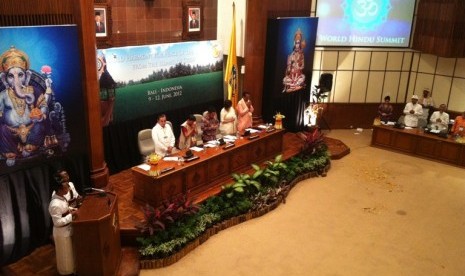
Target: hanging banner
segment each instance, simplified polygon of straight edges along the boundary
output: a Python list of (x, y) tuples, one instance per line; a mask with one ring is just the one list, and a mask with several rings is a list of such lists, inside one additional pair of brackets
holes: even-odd
[(265, 120), (271, 122), (276, 112), (280, 112), (286, 116), (285, 127), (290, 130), (297, 130), (300, 123), (300, 113), (305, 103), (309, 99), (309, 95), (316, 38), (316, 34), (318, 23), (318, 18), (302, 17), (294, 18), (280, 18), (268, 20), (267, 33), (265, 63), (265, 69), (263, 82), (264, 92), (263, 98), (264, 114)]
[(13, 168), (33, 162), (37, 162), (71, 153), (85, 154), (87, 150), (87, 138), (85, 124), (85, 117), (82, 87), (79, 46), (77, 31), (77, 27), (73, 25), (57, 26), (11, 27), (0, 28), (0, 160), (0, 168), (2, 172), (7, 172), (6, 168)]
[[(99, 50), (97, 54), (100, 81), (101, 103), (106, 106), (102, 111), (102, 121), (107, 123), (115, 123), (125, 121), (152, 114), (156, 114), (223, 98), (223, 54), (218, 43), (214, 41), (190, 42), (162, 44), (144, 46), (124, 47)], [(112, 96), (108, 97), (112, 81), (114, 82), (115, 90)], [(114, 100), (114, 106), (110, 106), (109, 101)]]

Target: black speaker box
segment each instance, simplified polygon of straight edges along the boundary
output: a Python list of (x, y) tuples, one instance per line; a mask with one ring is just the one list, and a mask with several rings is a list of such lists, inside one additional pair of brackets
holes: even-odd
[(333, 77), (333, 75), (329, 73), (324, 73), (320, 75), (319, 85), (320, 89), (324, 90), (325, 91), (331, 91), (332, 87)]

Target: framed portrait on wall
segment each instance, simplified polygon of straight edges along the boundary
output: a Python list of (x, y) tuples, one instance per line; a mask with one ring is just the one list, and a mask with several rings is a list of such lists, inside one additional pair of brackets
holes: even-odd
[(198, 39), (202, 37), (204, 25), (203, 27), (203, 8), (200, 1), (183, 1), (183, 39), (187, 40), (192, 39)]
[(107, 37), (109, 32), (108, 27), (108, 22), (107, 7), (105, 6), (100, 5), (96, 5), (95, 4), (94, 9), (95, 30), (96, 37)]

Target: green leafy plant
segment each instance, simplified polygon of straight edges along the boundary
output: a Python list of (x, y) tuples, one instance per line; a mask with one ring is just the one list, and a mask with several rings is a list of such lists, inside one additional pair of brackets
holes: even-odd
[(256, 164), (252, 164), (252, 166), (255, 171), (252, 176), (252, 178), (259, 182), (262, 186), (269, 187), (273, 187), (278, 184), (281, 177), (282, 172), (286, 170), (287, 166), (282, 160), (282, 154), (275, 157), (274, 161), (266, 161), (263, 169)]
[(316, 136), (312, 136), (309, 143), (315, 149), (310, 152), (304, 151), (299, 155), (284, 162), (279, 154), (274, 160), (265, 162), (262, 166), (251, 164), (254, 172), (250, 174), (231, 174), (234, 182), (224, 186), (219, 194), (208, 198), (201, 205), (197, 205), (186, 195), (175, 198), (169, 202), (164, 202), (163, 206), (157, 208), (147, 205), (143, 208), (144, 214), (144, 220), (137, 226), (145, 235), (137, 239), (141, 245), (139, 251), (144, 258), (162, 258), (174, 254), (188, 243), (198, 237), (209, 227), (218, 222), (255, 210), (260, 210), (277, 202), (284, 202), (290, 190), (290, 181), (297, 176), (307, 172), (324, 169), (329, 161), (329, 156), (326, 148), (318, 144)]
[[(193, 240), (202, 234), (207, 228), (220, 219), (219, 215), (210, 213), (208, 214), (204, 214), (195, 218), (193, 221), (193, 227), (189, 227), (187, 231), (184, 231), (182, 236), (175, 237), (167, 241), (162, 242), (158, 243), (148, 242), (143, 243), (139, 251), (142, 256), (147, 257), (156, 258), (160, 258), (168, 256), (176, 252), (190, 241)], [(139, 239), (140, 243), (144, 240)]]
[(257, 181), (257, 177), (251, 176), (247, 174), (240, 174), (232, 173), (232, 177), (235, 181), (235, 182), (225, 186), (222, 186), (222, 190), (224, 194), (225, 194), (227, 198), (231, 198), (237, 195), (244, 196), (248, 196), (258, 191), (261, 187), (260, 181)]

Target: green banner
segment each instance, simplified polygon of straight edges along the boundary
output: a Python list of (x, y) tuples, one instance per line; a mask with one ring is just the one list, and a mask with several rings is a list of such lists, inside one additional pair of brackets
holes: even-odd
[(98, 61), (102, 106), (102, 113), (112, 112), (111, 116), (105, 115), (111, 122), (120, 122), (156, 113), (160, 113), (223, 98), (223, 64), (222, 53), (218, 48), (218, 44), (214, 41), (202, 41), (198, 42), (191, 42), (106, 49), (98, 52)]

